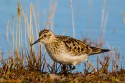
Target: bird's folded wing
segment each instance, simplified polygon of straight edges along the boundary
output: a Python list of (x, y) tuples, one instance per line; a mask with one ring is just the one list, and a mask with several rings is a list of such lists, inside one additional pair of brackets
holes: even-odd
[(79, 40), (75, 39), (71, 37), (65, 36), (57, 36), (57, 38), (59, 38), (63, 43), (64, 41), (64, 43), (66, 47), (67, 51), (75, 56), (77, 56), (83, 54), (90, 54), (92, 50), (90, 47), (90, 46), (83, 42)]

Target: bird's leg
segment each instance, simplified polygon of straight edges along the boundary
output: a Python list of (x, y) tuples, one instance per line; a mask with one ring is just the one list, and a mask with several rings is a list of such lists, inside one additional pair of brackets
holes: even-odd
[(75, 69), (75, 66), (73, 65), (68, 65), (66, 70), (64, 71), (63, 72), (63, 73), (67, 73), (70, 72), (71, 74), (71, 71)]
[(69, 65), (70, 69), (69, 71), (76, 69), (75, 68), (75, 66), (73, 65)]
[[(70, 71), (70, 72), (75, 69), (75, 66), (73, 65), (69, 65), (62, 64), (61, 68), (61, 72), (64, 74), (68, 73), (68, 71)], [(69, 67), (69, 68), (68, 70), (68, 65)]]
[(67, 72), (66, 65), (64, 64), (62, 64), (62, 66), (61, 70), (62, 68), (61, 72), (66, 73)]
[(77, 68), (73, 65), (73, 69), (72, 67), (73, 70)]

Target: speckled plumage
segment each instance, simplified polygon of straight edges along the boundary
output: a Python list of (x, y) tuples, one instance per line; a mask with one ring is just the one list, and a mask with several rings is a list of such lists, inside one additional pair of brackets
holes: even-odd
[(36, 43), (41, 41), (45, 46), (47, 50), (47, 51), (52, 59), (57, 62), (59, 63), (66, 64), (74, 65), (74, 66), (84, 61), (86, 61), (88, 56), (91, 55), (101, 53), (110, 51), (107, 49), (103, 49), (90, 46), (83, 42), (74, 38), (67, 36), (56, 35), (50, 30), (45, 29), (41, 31), (40, 31), (39, 35), (39, 39), (32, 44), (32, 45)]

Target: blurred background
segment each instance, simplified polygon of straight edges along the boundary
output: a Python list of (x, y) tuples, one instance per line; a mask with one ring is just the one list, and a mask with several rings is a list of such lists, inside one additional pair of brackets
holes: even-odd
[[(14, 17), (14, 27), (16, 27), (17, 18), (15, 18), (19, 15), (17, 13), (18, 3), (19, 1), (23, 10), (27, 15), (28, 21), (30, 21), (30, 7), (33, 3), (35, 12), (36, 12), (37, 20), (39, 20), (39, 26), (41, 31), (44, 28), (48, 22), (49, 26), (47, 26), (55, 32), (55, 34), (59, 34), (61, 35), (63, 34), (74, 37), (78, 39), (82, 40), (85, 38), (89, 38), (98, 43), (98, 39), (103, 32), (103, 38), (102, 36), (103, 42), (103, 48), (117, 49), (119, 51), (121, 60), (125, 55), (125, 44), (124, 46), (125, 40), (125, 23), (124, 19), (125, 7), (125, 0), (77, 0), (29, 0), (0, 0), (0, 50), (4, 52), (3, 57), (7, 58), (8, 49), (6, 35), (8, 22), (9, 22), (11, 27), (12, 21), (12, 17)], [(89, 57), (89, 60), (94, 63), (95, 63), (97, 56), (96, 54), (95, 56)], [(8, 39), (11, 43), (12, 40), (12, 38), (9, 34)], [(78, 70), (82, 70), (84, 66), (77, 65), (80, 66)], [(12, 49), (12, 48), (11, 44), (10, 45), (10, 53)], [(22, 22), (22, 27), (20, 28), (24, 28), (23, 25), (23, 20)], [(34, 25), (33, 28), (35, 27)], [(36, 39), (38, 38), (33, 38)]]

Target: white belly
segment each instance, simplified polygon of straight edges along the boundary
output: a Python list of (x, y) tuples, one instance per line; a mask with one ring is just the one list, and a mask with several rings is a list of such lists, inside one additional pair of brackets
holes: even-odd
[(70, 55), (66, 53), (60, 53), (59, 55), (55, 55), (53, 54), (49, 56), (56, 62), (63, 64), (71, 64), (75, 66), (76, 65), (87, 60), (87, 54), (83, 55), (73, 56), (75, 55)]
[[(57, 49), (55, 44), (52, 45), (54, 46), (51, 46), (47, 45), (49, 46), (46, 45), (47, 52), (48, 52), (50, 57), (56, 62), (63, 64), (71, 64), (75, 66), (76, 65), (87, 60), (87, 56), (88, 58), (87, 54), (82, 55), (84, 54), (80, 55), (76, 55), (68, 53), (66, 51), (65, 46), (64, 48), (62, 44), (62, 48), (60, 45), (60, 48)], [(55, 48), (54, 49), (54, 47), (55, 47)]]

